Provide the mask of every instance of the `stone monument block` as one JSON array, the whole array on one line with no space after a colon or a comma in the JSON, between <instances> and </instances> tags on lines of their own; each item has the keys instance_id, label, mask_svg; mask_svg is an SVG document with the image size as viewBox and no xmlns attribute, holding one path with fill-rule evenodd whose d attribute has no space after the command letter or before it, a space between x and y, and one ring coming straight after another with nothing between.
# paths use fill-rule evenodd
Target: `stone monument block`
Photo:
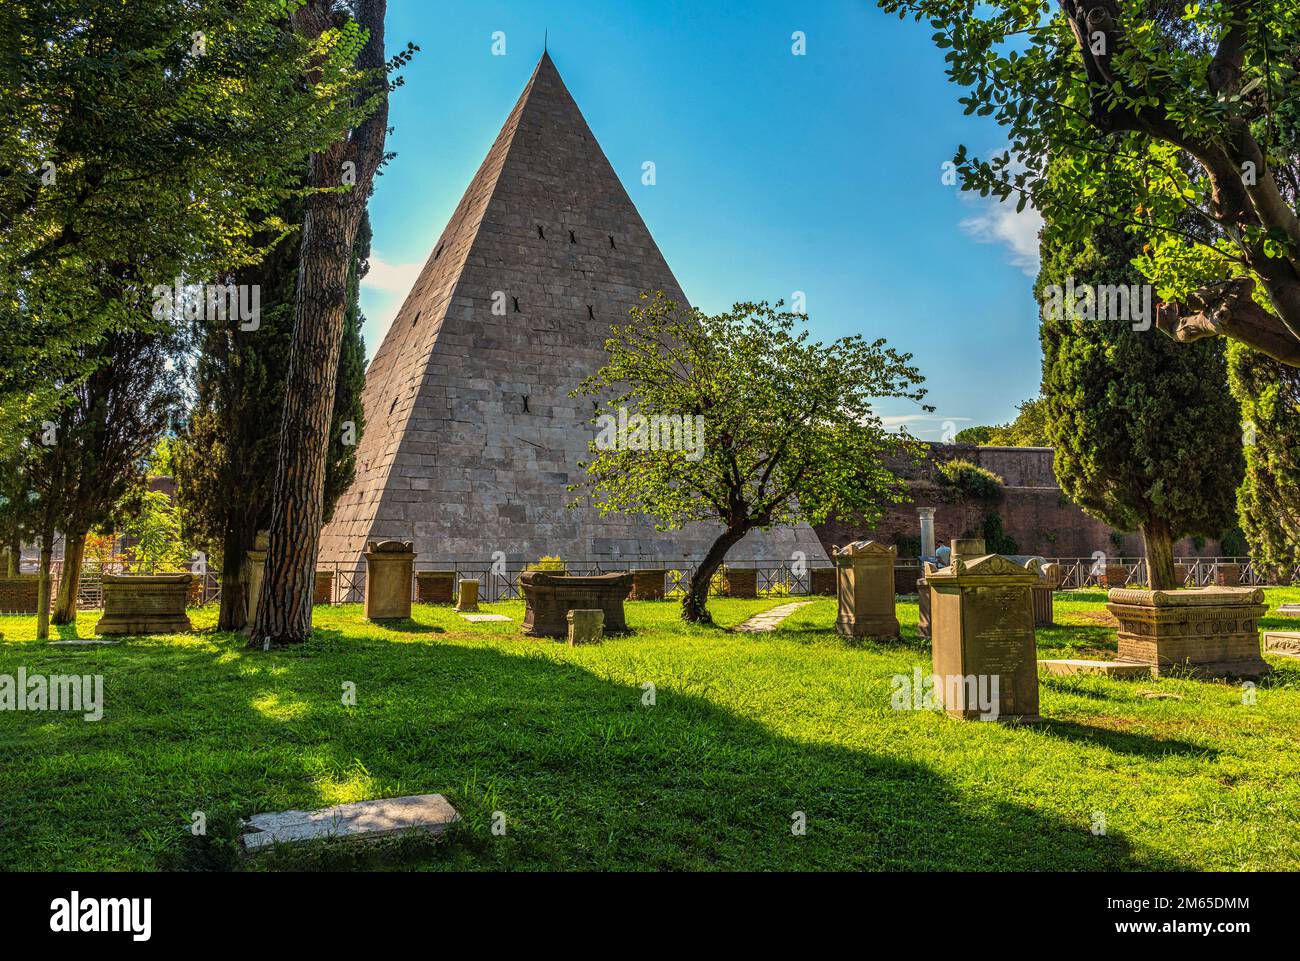
<instances>
[{"instance_id":1,"label":"stone monument block","mask_svg":"<svg viewBox=\"0 0 1300 961\"><path fill-rule=\"evenodd\" d=\"M458 595L455 610L461 613L473 613L478 611L478 601L480 582L476 579L460 579L458 586Z\"/></svg>"},{"instance_id":2,"label":"stone monument block","mask_svg":"<svg viewBox=\"0 0 1300 961\"><path fill-rule=\"evenodd\" d=\"M451 604L455 602L455 571L416 571L417 601L424 604Z\"/></svg>"},{"instance_id":3,"label":"stone monument block","mask_svg":"<svg viewBox=\"0 0 1300 961\"><path fill-rule=\"evenodd\" d=\"M101 635L126 635L176 633L193 630L186 612L186 605L193 577L190 573L154 575L102 575L104 613L94 629Z\"/></svg>"},{"instance_id":4,"label":"stone monument block","mask_svg":"<svg viewBox=\"0 0 1300 961\"><path fill-rule=\"evenodd\" d=\"M589 610L572 609L567 612L566 617L568 628L568 646L573 646L599 643L603 638L604 611L599 609Z\"/></svg>"},{"instance_id":5,"label":"stone monument block","mask_svg":"<svg viewBox=\"0 0 1300 961\"><path fill-rule=\"evenodd\" d=\"M1149 665L1153 675L1185 672L1201 678L1258 677L1270 671L1260 652L1259 619L1267 612L1263 591L1257 588L1207 588L1176 590L1111 589L1107 607L1120 623L1118 638L1118 660Z\"/></svg>"},{"instance_id":6,"label":"stone monument block","mask_svg":"<svg viewBox=\"0 0 1300 961\"><path fill-rule=\"evenodd\" d=\"M367 566L364 597L365 615L368 620L384 620L407 619L411 616L413 568L416 555L411 542L388 541L378 542L368 542L365 558Z\"/></svg>"},{"instance_id":7,"label":"stone monument block","mask_svg":"<svg viewBox=\"0 0 1300 961\"><path fill-rule=\"evenodd\" d=\"M1023 566L997 554L969 558L954 544L952 565L926 574L931 592L932 662L936 688L950 717L1012 721L1031 721L1039 719L1039 696L1032 591L1040 577L1036 559Z\"/></svg>"},{"instance_id":8,"label":"stone monument block","mask_svg":"<svg viewBox=\"0 0 1300 961\"><path fill-rule=\"evenodd\" d=\"M526 608L523 629L524 635L562 638L568 635L567 613L572 610L601 610L603 614L603 627L606 634L627 633L623 604L632 589L632 573L585 576L562 575L534 569L520 574L520 584L525 594Z\"/></svg>"},{"instance_id":9,"label":"stone monument block","mask_svg":"<svg viewBox=\"0 0 1300 961\"><path fill-rule=\"evenodd\" d=\"M894 568L898 549L875 541L858 541L834 551L837 573L837 588L839 607L836 629L842 636L855 637L899 638L900 629L895 610Z\"/></svg>"}]
</instances>

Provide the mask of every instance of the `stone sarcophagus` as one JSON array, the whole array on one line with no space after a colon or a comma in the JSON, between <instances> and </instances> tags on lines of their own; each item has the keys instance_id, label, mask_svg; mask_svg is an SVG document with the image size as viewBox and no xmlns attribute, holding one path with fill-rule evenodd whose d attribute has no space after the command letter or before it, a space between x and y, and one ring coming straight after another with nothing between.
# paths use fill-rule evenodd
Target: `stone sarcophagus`
<instances>
[{"instance_id":1,"label":"stone sarcophagus","mask_svg":"<svg viewBox=\"0 0 1300 961\"><path fill-rule=\"evenodd\" d=\"M1148 665L1153 675L1181 672L1208 678L1257 677L1270 671L1260 652L1259 619L1267 612L1263 591L1257 588L1206 588L1179 590L1110 589L1107 608L1119 620L1118 660Z\"/></svg>"},{"instance_id":2,"label":"stone sarcophagus","mask_svg":"<svg viewBox=\"0 0 1300 961\"><path fill-rule=\"evenodd\" d=\"M629 573L586 576L572 576L543 571L526 571L518 578L527 603L522 632L529 636L564 638L568 635L568 612L572 610L600 610L604 612L603 629L605 634L627 633L623 604L632 589L633 575Z\"/></svg>"},{"instance_id":3,"label":"stone sarcophagus","mask_svg":"<svg viewBox=\"0 0 1300 961\"><path fill-rule=\"evenodd\" d=\"M994 554L971 558L954 549L954 562L946 568L927 571L926 580L930 586L932 655L935 688L949 716L1000 721L1030 721L1039 720L1039 694L1032 590L1041 577L1036 558L1023 566L1006 557Z\"/></svg>"},{"instance_id":4,"label":"stone sarcophagus","mask_svg":"<svg viewBox=\"0 0 1300 961\"><path fill-rule=\"evenodd\" d=\"M898 638L900 634L900 627L895 612L894 568L898 549L875 541L858 541L834 551L837 572L838 616L835 627L839 634L848 637Z\"/></svg>"},{"instance_id":5,"label":"stone sarcophagus","mask_svg":"<svg viewBox=\"0 0 1300 961\"><path fill-rule=\"evenodd\" d=\"M411 542L386 541L368 543L365 555L367 566L365 586L365 615L368 620L386 620L409 619L411 615L413 570L416 556Z\"/></svg>"},{"instance_id":6,"label":"stone sarcophagus","mask_svg":"<svg viewBox=\"0 0 1300 961\"><path fill-rule=\"evenodd\" d=\"M152 575L102 575L104 613L94 629L98 635L128 635L178 633L192 630L192 625L186 613L186 606L193 578L190 573Z\"/></svg>"}]
</instances>

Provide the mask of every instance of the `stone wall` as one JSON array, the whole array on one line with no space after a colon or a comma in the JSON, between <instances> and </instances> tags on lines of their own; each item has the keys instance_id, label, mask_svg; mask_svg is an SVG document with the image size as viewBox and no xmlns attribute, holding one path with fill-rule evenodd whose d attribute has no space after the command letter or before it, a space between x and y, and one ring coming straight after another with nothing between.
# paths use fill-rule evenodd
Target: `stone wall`
<instances>
[{"instance_id":1,"label":"stone wall","mask_svg":"<svg viewBox=\"0 0 1300 961\"><path fill-rule=\"evenodd\" d=\"M1005 533L1017 542L1019 553L1058 557L1089 557L1099 550L1111 556L1141 557L1144 553L1139 534L1121 534L1118 545L1112 538L1117 532L1072 504L1055 481L1051 448L1013 448L931 444L926 460L920 466L896 460L891 467L907 480L911 501L889 508L877 524L828 522L816 530L827 549L861 539L874 539L893 545L919 538L918 507L935 507L936 544L945 544L980 525L986 508L981 504L952 502L950 492L936 484L939 464L954 459L968 460L1002 477L1005 483L1002 500L991 507L1001 516ZM1186 538L1174 547L1178 556L1215 556L1221 553L1221 544L1211 539L1199 550Z\"/></svg>"}]
</instances>

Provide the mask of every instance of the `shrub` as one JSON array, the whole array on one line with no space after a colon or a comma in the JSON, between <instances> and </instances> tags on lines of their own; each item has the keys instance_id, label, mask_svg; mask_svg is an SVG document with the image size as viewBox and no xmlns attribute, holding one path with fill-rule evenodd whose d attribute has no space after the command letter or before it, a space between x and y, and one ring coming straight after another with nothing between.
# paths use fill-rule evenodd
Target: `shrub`
<instances>
[{"instance_id":1,"label":"shrub","mask_svg":"<svg viewBox=\"0 0 1300 961\"><path fill-rule=\"evenodd\" d=\"M939 477L940 485L949 489L961 497L982 501L994 501L1002 495L1004 484L1003 478L988 470L965 460L955 459L939 465Z\"/></svg>"}]
</instances>

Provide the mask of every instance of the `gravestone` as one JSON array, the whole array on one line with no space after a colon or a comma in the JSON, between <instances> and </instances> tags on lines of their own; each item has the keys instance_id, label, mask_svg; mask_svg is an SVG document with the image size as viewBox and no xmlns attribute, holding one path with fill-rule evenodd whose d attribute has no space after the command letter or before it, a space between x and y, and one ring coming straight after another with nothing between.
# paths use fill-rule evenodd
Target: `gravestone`
<instances>
[{"instance_id":1,"label":"gravestone","mask_svg":"<svg viewBox=\"0 0 1300 961\"><path fill-rule=\"evenodd\" d=\"M254 548L246 552L244 567L244 581L246 588L245 604L246 608L246 625L242 633L250 636L256 614L264 576L266 555L269 542L269 531L259 531L255 538Z\"/></svg>"},{"instance_id":2,"label":"gravestone","mask_svg":"<svg viewBox=\"0 0 1300 961\"><path fill-rule=\"evenodd\" d=\"M950 716L1028 722L1039 719L1039 699L1032 591L1041 576L1035 559L1022 566L996 553L970 559L955 541L952 565L926 574L931 591L932 661L936 687Z\"/></svg>"},{"instance_id":3,"label":"gravestone","mask_svg":"<svg viewBox=\"0 0 1300 961\"><path fill-rule=\"evenodd\" d=\"M1106 608L1119 620L1118 661L1148 664L1153 675L1185 673L1208 678L1257 677L1270 671L1260 654L1259 620L1267 611L1263 591L1257 588L1206 588L1175 590L1111 589Z\"/></svg>"},{"instance_id":4,"label":"gravestone","mask_svg":"<svg viewBox=\"0 0 1300 961\"><path fill-rule=\"evenodd\" d=\"M166 634L191 631L192 625L186 613L186 604L194 575L187 573L154 575L102 575L104 613L94 629L98 635Z\"/></svg>"},{"instance_id":5,"label":"gravestone","mask_svg":"<svg viewBox=\"0 0 1300 961\"><path fill-rule=\"evenodd\" d=\"M572 609L567 612L566 618L568 627L568 642L569 646L600 643L603 637L604 614L603 610L586 610Z\"/></svg>"},{"instance_id":6,"label":"gravestone","mask_svg":"<svg viewBox=\"0 0 1300 961\"><path fill-rule=\"evenodd\" d=\"M364 601L366 618L371 621L409 619L411 614L413 569L416 556L411 542L388 541L378 542L368 542L365 554L366 572Z\"/></svg>"},{"instance_id":7,"label":"gravestone","mask_svg":"<svg viewBox=\"0 0 1300 961\"><path fill-rule=\"evenodd\" d=\"M899 638L900 629L895 610L894 568L898 549L875 541L858 541L834 551L837 573L837 589L839 608L836 629L843 637Z\"/></svg>"},{"instance_id":8,"label":"gravestone","mask_svg":"<svg viewBox=\"0 0 1300 961\"><path fill-rule=\"evenodd\" d=\"M1283 604L1278 607L1277 614L1284 616L1300 617L1300 604Z\"/></svg>"},{"instance_id":9,"label":"gravestone","mask_svg":"<svg viewBox=\"0 0 1300 961\"><path fill-rule=\"evenodd\" d=\"M665 581L667 574L666 569L641 569L633 572L633 584L630 599L641 601L662 601L665 596Z\"/></svg>"},{"instance_id":10,"label":"gravestone","mask_svg":"<svg viewBox=\"0 0 1300 961\"><path fill-rule=\"evenodd\" d=\"M621 634L627 631L623 605L631 590L632 577L631 573L582 576L563 575L534 569L520 574L520 584L525 594L526 608L523 629L524 635L562 638L568 635L567 613L571 610L602 610L605 634Z\"/></svg>"},{"instance_id":11,"label":"gravestone","mask_svg":"<svg viewBox=\"0 0 1300 961\"><path fill-rule=\"evenodd\" d=\"M480 582L476 579L461 579L459 582L457 603L455 609L459 613L474 613L478 611L478 597Z\"/></svg>"},{"instance_id":12,"label":"gravestone","mask_svg":"<svg viewBox=\"0 0 1300 961\"><path fill-rule=\"evenodd\" d=\"M1270 631L1264 633L1263 647L1265 652L1281 656L1300 658L1300 632L1288 632Z\"/></svg>"},{"instance_id":13,"label":"gravestone","mask_svg":"<svg viewBox=\"0 0 1300 961\"><path fill-rule=\"evenodd\" d=\"M442 795L434 794L349 803L310 812L293 810L285 812L258 814L243 822L246 832L242 834L241 841L246 851L254 852L276 844L333 838L360 840L414 832L441 834L460 817Z\"/></svg>"},{"instance_id":14,"label":"gravestone","mask_svg":"<svg viewBox=\"0 0 1300 961\"><path fill-rule=\"evenodd\" d=\"M419 603L430 604L450 604L454 603L455 571L420 571L416 573L417 599Z\"/></svg>"}]
</instances>

